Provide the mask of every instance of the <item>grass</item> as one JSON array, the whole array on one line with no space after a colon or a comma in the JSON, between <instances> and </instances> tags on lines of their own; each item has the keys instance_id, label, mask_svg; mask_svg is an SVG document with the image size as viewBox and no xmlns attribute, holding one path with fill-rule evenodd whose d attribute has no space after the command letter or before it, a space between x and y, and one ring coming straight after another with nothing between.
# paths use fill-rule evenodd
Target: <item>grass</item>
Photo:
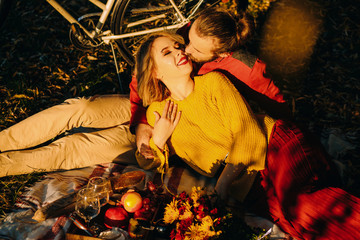
<instances>
[{"instance_id":1,"label":"grass","mask_svg":"<svg viewBox=\"0 0 360 240\"><path fill-rule=\"evenodd\" d=\"M19 0L13 2L12 9L5 23L1 29L0 46L0 130L7 128L31 115L51 106L58 104L69 98L81 96L90 96L98 94L119 93L119 83L116 73L110 48L101 48L93 52L84 52L76 50L71 44L68 38L69 24L43 0L33 0L27 1ZM17 198L30 186L42 177L44 173L35 173L33 174L0 178L0 214L4 215L12 209ZM125 90L130 80L129 75L130 70L124 66L121 76Z\"/></svg>"},{"instance_id":2,"label":"grass","mask_svg":"<svg viewBox=\"0 0 360 240\"><path fill-rule=\"evenodd\" d=\"M4 218L8 212L10 212L14 207L14 205L23 192L29 187L33 185L37 181L41 180L45 173L37 172L16 176L9 176L1 178L0 179L1 190L0 191L0 206L2 206L0 210L0 218Z\"/></svg>"},{"instance_id":3,"label":"grass","mask_svg":"<svg viewBox=\"0 0 360 240\"><path fill-rule=\"evenodd\" d=\"M95 52L82 52L75 49L68 40L69 27L66 21L43 0L19 0L14 2L12 10L0 32L0 131L41 110L59 103L68 98L80 96L89 96L97 94L119 93L119 85L110 49L105 47ZM262 40L269 36L269 42L259 49L259 54L269 61L269 68L277 85L284 91L286 99L292 107L295 119L309 127L319 136L322 129L337 128L343 131L344 135L360 133L360 80L359 56L360 52L359 14L353 2L348 0L316 1L318 5L312 9L320 16L318 32L311 35L316 37L311 54L304 57L306 63L292 71L286 71L294 62L270 62L278 53L276 47L271 48L274 37L265 34L266 28L273 32L279 22L266 25L271 20L269 15L259 16L256 40ZM17 198L30 186L43 177L43 173L35 173L27 175L13 176L0 178L0 214L4 215L12 209ZM348 167L347 174L349 178L346 189L355 194L360 195L360 169L359 138L350 139L359 147L343 156L342 162ZM121 77L125 88L129 83L131 70L122 62L123 70ZM275 2L269 12L282 7ZM282 15L277 21L288 21L287 15ZM76 7L76 2L70 0L66 2ZM89 9L86 6L78 10L85 12ZM310 4L316 2L308 0ZM313 23L308 21L309 27ZM282 3L287 1L277 1Z\"/></svg>"}]
</instances>

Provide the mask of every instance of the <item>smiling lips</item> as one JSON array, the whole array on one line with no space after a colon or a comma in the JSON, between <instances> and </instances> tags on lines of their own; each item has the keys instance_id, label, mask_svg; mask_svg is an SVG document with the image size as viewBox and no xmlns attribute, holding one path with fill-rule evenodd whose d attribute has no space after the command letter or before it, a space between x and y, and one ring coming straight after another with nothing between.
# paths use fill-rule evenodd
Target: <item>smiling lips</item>
<instances>
[{"instance_id":1,"label":"smiling lips","mask_svg":"<svg viewBox=\"0 0 360 240\"><path fill-rule=\"evenodd\" d=\"M184 65L188 63L188 59L187 56L183 56L180 60L177 65L179 66Z\"/></svg>"}]
</instances>

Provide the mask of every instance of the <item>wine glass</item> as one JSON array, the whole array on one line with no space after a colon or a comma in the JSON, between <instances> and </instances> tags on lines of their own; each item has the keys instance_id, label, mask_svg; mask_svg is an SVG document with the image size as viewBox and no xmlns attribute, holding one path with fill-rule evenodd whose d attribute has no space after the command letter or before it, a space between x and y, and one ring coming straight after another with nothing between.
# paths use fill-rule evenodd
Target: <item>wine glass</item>
<instances>
[{"instance_id":1,"label":"wine glass","mask_svg":"<svg viewBox=\"0 0 360 240\"><path fill-rule=\"evenodd\" d=\"M98 195L100 201L100 205L102 206L106 205L109 201L110 195L112 194L112 190L110 180L104 177L92 177L89 181L87 187L96 194Z\"/></svg>"},{"instance_id":2,"label":"wine glass","mask_svg":"<svg viewBox=\"0 0 360 240\"><path fill-rule=\"evenodd\" d=\"M84 189L80 189L76 196L76 198L75 209L79 216L83 218L89 227L89 224L90 220L96 217L100 212L100 207L101 209L99 198L92 190L87 188L82 188Z\"/></svg>"}]
</instances>

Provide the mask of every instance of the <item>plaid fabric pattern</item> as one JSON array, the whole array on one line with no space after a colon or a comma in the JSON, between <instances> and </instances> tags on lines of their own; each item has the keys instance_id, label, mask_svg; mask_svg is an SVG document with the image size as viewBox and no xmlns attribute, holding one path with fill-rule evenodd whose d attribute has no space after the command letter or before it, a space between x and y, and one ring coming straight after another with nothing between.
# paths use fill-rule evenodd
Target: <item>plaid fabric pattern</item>
<instances>
[{"instance_id":1,"label":"plaid fabric pattern","mask_svg":"<svg viewBox=\"0 0 360 240\"><path fill-rule=\"evenodd\" d=\"M285 231L297 239L359 239L360 231L360 199L346 192L337 186L339 178L331 163L327 159L326 153L316 141L293 124L284 121L278 120L274 127L268 148L266 168L261 173L262 178L261 184L265 192L267 204L269 208L266 212L270 213L273 221Z\"/></svg>"},{"instance_id":2,"label":"plaid fabric pattern","mask_svg":"<svg viewBox=\"0 0 360 240\"><path fill-rule=\"evenodd\" d=\"M140 169L136 166L109 163L85 168L47 174L44 179L37 183L26 192L19 200L16 205L18 209L12 213L8 215L0 226L0 239L4 238L17 239L39 239L43 240L52 239L65 239L65 235L71 225L71 220L66 215L55 218L49 218L42 222L36 223L31 219L38 209L44 208L58 200L68 196L85 185L91 177L98 176L103 176L107 177L132 171L139 170L146 172L145 183L151 180L157 185L161 185L162 181L167 185L168 190L176 194L185 191L191 192L192 186L206 187L208 191L212 191L215 183L215 180L200 175L189 169L178 167L172 167L165 176L163 181L160 174Z\"/></svg>"}]
</instances>

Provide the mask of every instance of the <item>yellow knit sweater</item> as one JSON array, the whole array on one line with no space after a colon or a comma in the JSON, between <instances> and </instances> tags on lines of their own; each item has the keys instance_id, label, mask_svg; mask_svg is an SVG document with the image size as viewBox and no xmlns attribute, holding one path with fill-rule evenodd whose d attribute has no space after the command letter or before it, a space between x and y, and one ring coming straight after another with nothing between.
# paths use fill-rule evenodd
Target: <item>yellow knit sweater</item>
<instances>
[{"instance_id":1,"label":"yellow knit sweater","mask_svg":"<svg viewBox=\"0 0 360 240\"><path fill-rule=\"evenodd\" d=\"M212 72L201 76L195 77L195 85L194 90L186 99L179 101L169 98L173 102L178 104L178 108L182 113L180 121L168 142L165 152L161 152L150 139L150 145L154 152L155 159L152 161L144 159L140 154L137 154L139 165L145 169L159 168L160 172L163 166L167 166L168 152L175 153L194 169L201 174L206 176L213 177L216 173L227 154L226 163L239 164L243 166L246 170L237 186L240 184L243 191L237 198L241 200L245 197L253 182L256 171L264 169L268 139L275 121L275 120L267 116L255 116L243 98L225 76L216 72ZM150 105L147 111L147 119L150 125L154 125L155 118L154 111L162 113L166 100L161 102L156 102Z\"/></svg>"}]
</instances>

